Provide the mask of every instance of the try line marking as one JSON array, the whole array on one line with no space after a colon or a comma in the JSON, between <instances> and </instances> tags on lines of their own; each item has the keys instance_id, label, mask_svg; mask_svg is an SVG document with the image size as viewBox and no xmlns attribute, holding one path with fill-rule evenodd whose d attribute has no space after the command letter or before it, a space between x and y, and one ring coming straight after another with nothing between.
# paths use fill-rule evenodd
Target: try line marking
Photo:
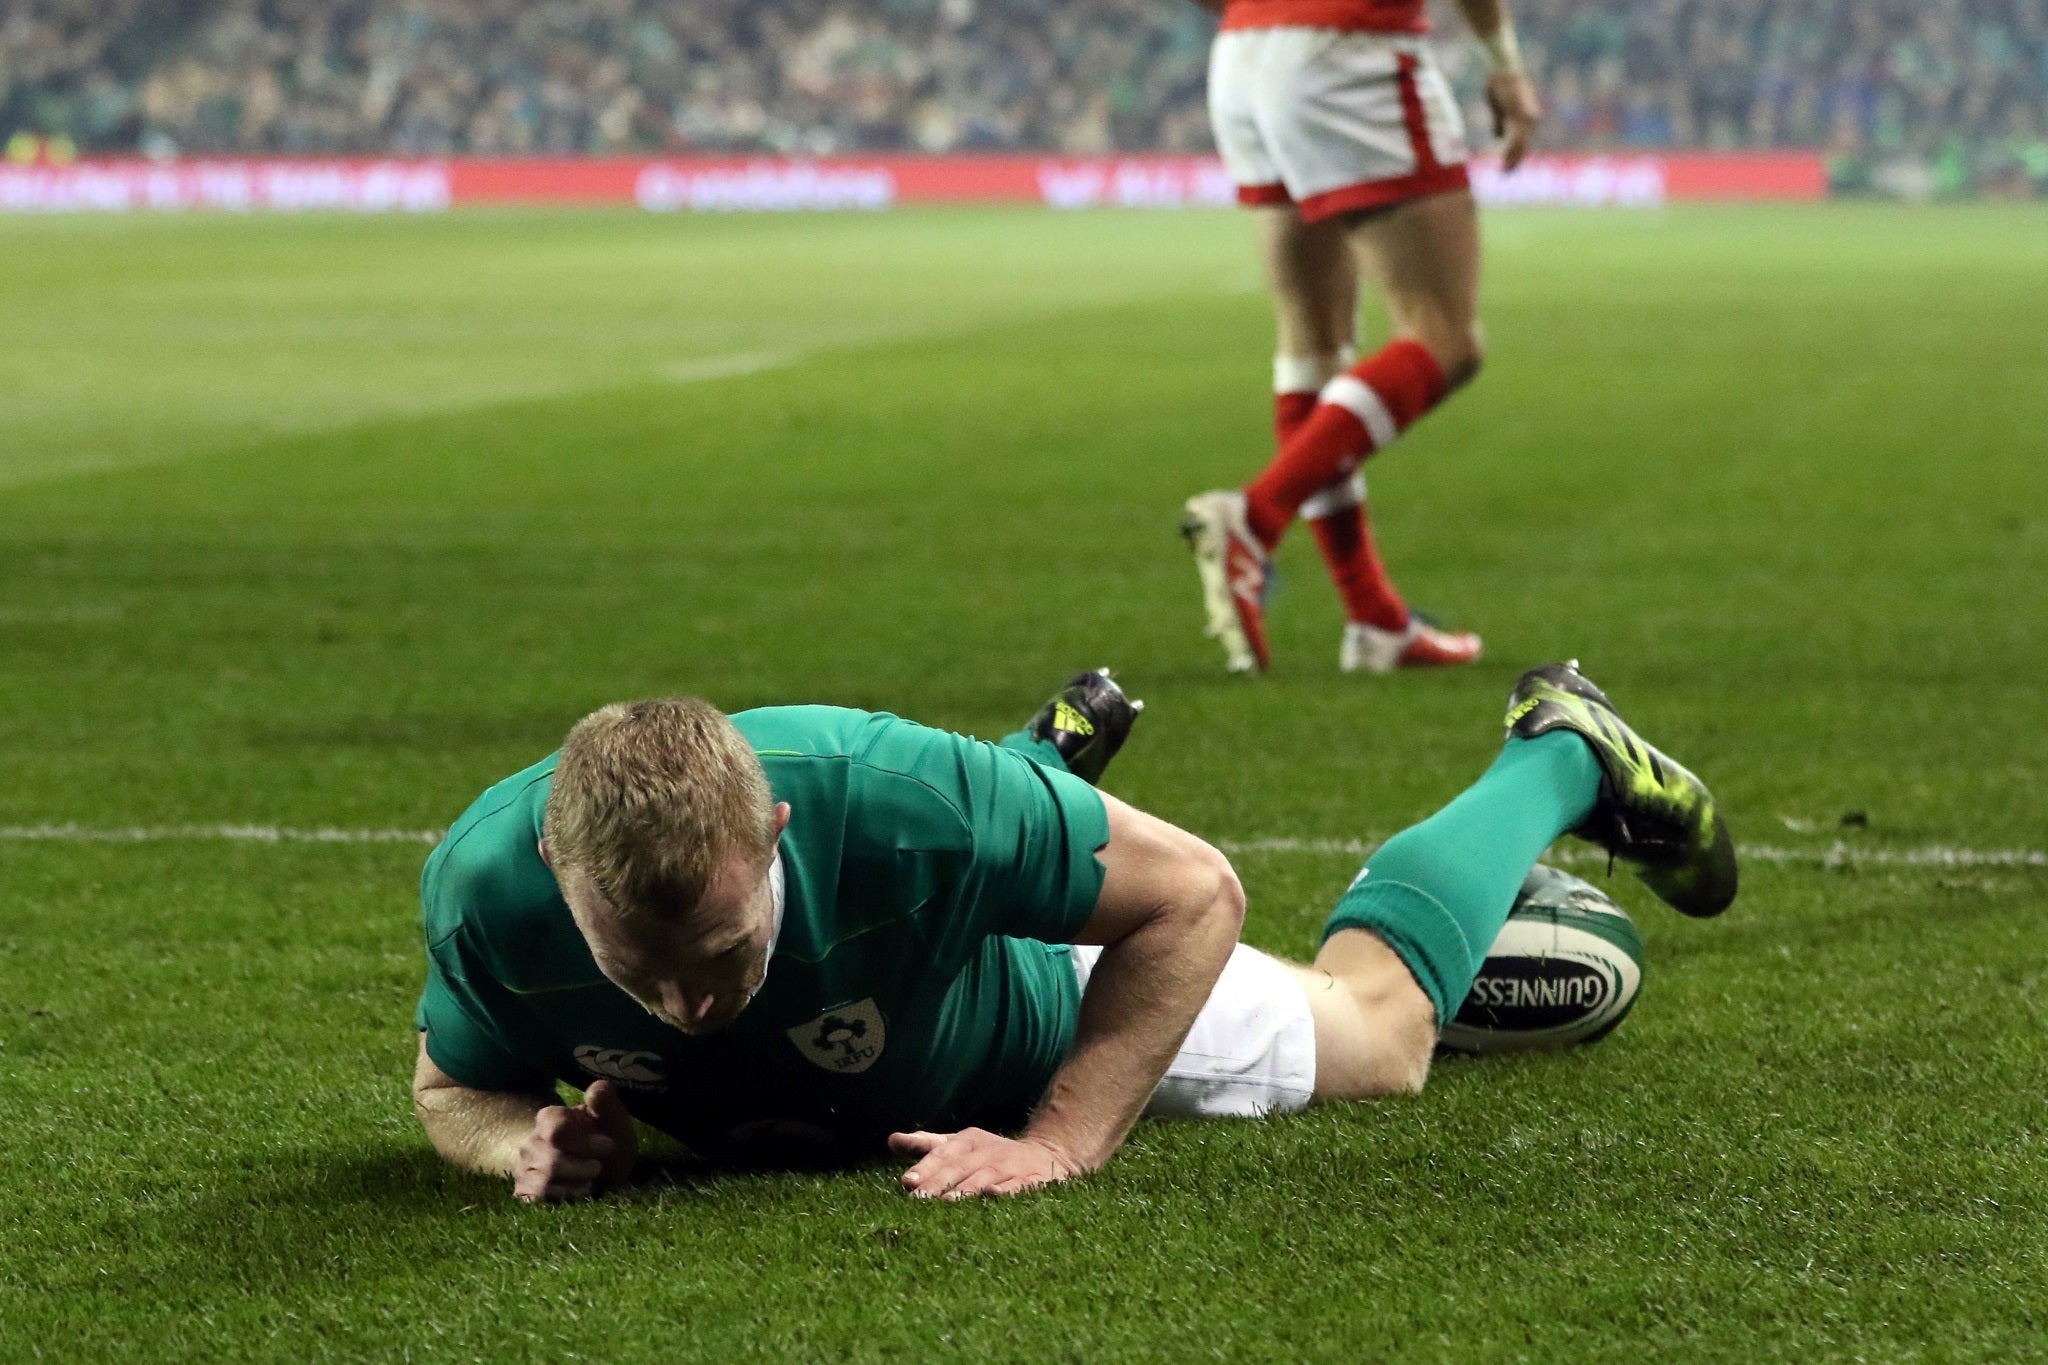
<instances>
[{"instance_id":1,"label":"try line marking","mask_svg":"<svg viewBox=\"0 0 2048 1365\"><path fill-rule=\"evenodd\" d=\"M439 843L444 831L431 829L323 827L223 824L107 827L64 824L0 826L0 842L151 843L156 842L212 842L340 844L406 844L429 846ZM1829 845L1804 848L1767 845L1740 845L1737 853L1744 860L1769 864L1828 867L1859 866L1922 868L2048 868L2048 850L2017 848L1975 848L1935 845L1901 848L1857 848L1838 840ZM1217 847L1227 854L1340 855L1363 858L1378 848L1378 841L1292 838L1216 840ZM1566 864L1596 864L1606 861L1606 855L1593 848L1554 848L1546 858Z\"/></svg>"},{"instance_id":2,"label":"try line marking","mask_svg":"<svg viewBox=\"0 0 2048 1365\"><path fill-rule=\"evenodd\" d=\"M1855 848L1840 840L1823 847L1800 848L1744 844L1736 848L1741 860L1780 865L1926 867L1931 868L2048 867L2048 850L2016 848L1983 849L1936 845L1905 848ZM1315 854L1369 856L1379 845L1374 841L1284 838L1217 841L1217 847L1227 854ZM1545 854L1546 861L1570 864L1602 864L1609 856L1594 847L1555 847Z\"/></svg>"},{"instance_id":3,"label":"try line marking","mask_svg":"<svg viewBox=\"0 0 2048 1365\"><path fill-rule=\"evenodd\" d=\"M233 824L112 827L64 824L0 826L0 841L19 842L142 843L184 841L274 843L411 844L434 845L442 839L444 831L383 828L292 827Z\"/></svg>"},{"instance_id":4,"label":"try line marking","mask_svg":"<svg viewBox=\"0 0 2048 1365\"><path fill-rule=\"evenodd\" d=\"M671 364L663 368L663 375L672 382L682 384L706 382L743 377L789 367L799 363L805 358L801 351L762 351L714 355Z\"/></svg>"}]
</instances>

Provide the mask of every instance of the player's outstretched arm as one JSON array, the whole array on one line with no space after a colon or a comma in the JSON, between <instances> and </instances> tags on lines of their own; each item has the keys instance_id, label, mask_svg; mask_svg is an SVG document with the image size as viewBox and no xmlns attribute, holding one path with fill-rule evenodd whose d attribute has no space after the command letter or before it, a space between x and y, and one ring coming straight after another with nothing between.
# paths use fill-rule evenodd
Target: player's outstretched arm
<instances>
[{"instance_id":1,"label":"player's outstretched arm","mask_svg":"<svg viewBox=\"0 0 2048 1365\"><path fill-rule=\"evenodd\" d=\"M422 1033L413 1086L413 1107L437 1151L451 1163L480 1173L512 1177L516 1196L530 1202L556 1202L587 1198L628 1177L637 1157L637 1141L630 1116L609 1081L595 1081L579 1106L563 1106L550 1094L477 1090L462 1084L442 1071L428 1055Z\"/></svg>"},{"instance_id":2,"label":"player's outstretched arm","mask_svg":"<svg viewBox=\"0 0 2048 1365\"><path fill-rule=\"evenodd\" d=\"M1458 7L1481 45L1488 70L1486 98L1493 116L1495 136L1499 139L1503 168L1512 172L1529 152L1542 117L1541 103L1524 66L1507 0L1457 0Z\"/></svg>"},{"instance_id":3,"label":"player's outstretched arm","mask_svg":"<svg viewBox=\"0 0 2048 1365\"><path fill-rule=\"evenodd\" d=\"M903 1186L919 1196L953 1198L1014 1193L1097 1170L1116 1151L1145 1107L1218 979L1237 942L1244 911L1244 893L1227 859L1200 839L1105 794L1111 839L1100 853L1107 874L1093 914L1075 940L1104 946L1085 991L1075 1041L1026 1130L1014 1140L976 1128L953 1134L909 1133L891 1136L893 1151L920 1159L903 1175Z\"/></svg>"}]
</instances>

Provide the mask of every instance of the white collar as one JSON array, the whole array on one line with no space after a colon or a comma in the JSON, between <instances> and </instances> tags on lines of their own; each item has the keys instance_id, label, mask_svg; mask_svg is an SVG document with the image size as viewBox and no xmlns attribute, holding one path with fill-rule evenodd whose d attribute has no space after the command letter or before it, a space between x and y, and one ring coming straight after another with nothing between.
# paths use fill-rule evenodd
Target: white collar
<instances>
[{"instance_id":1,"label":"white collar","mask_svg":"<svg viewBox=\"0 0 2048 1365\"><path fill-rule=\"evenodd\" d=\"M767 956L771 960L782 929L785 907L785 871L778 847L772 860L768 875L774 916Z\"/></svg>"}]
</instances>

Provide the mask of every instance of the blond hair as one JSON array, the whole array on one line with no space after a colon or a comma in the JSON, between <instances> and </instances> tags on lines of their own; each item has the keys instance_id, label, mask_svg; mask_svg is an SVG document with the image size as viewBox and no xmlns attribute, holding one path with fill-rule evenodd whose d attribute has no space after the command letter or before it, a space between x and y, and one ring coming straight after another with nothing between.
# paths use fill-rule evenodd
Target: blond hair
<instances>
[{"instance_id":1,"label":"blond hair","mask_svg":"<svg viewBox=\"0 0 2048 1365\"><path fill-rule=\"evenodd\" d=\"M757 756L726 715L696 698L665 698L612 704L585 717L569 733L560 752L544 817L544 833L557 875L576 870L589 878L622 916L681 916L694 909L719 867L736 851L766 867L774 846L773 798Z\"/></svg>"}]
</instances>

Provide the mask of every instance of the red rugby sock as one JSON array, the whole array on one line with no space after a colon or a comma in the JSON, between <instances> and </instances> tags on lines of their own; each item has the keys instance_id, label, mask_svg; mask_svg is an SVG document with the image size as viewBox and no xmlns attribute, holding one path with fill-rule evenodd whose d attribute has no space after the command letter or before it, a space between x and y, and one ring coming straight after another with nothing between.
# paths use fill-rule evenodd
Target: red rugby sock
<instances>
[{"instance_id":1,"label":"red rugby sock","mask_svg":"<svg viewBox=\"0 0 2048 1365\"><path fill-rule=\"evenodd\" d=\"M1309 521L1319 549L1350 621L1368 623L1383 629L1400 631L1408 625L1409 613L1377 553L1361 491L1354 493L1350 479L1339 479L1322 499L1312 498L1300 510ZM1317 389L1275 392L1273 421L1277 448L1283 448L1312 415L1318 401ZM1289 378L1310 379L1305 372Z\"/></svg>"},{"instance_id":2,"label":"red rugby sock","mask_svg":"<svg viewBox=\"0 0 2048 1365\"><path fill-rule=\"evenodd\" d=\"M1274 397L1274 426L1276 450L1284 447L1311 415L1318 402L1317 389L1294 392L1277 392Z\"/></svg>"},{"instance_id":3,"label":"red rugby sock","mask_svg":"<svg viewBox=\"0 0 2048 1365\"><path fill-rule=\"evenodd\" d=\"M1373 543L1364 503L1342 507L1310 520L1311 529L1344 605L1348 621L1367 623L1386 630L1403 630L1409 623L1409 611L1388 576Z\"/></svg>"},{"instance_id":4,"label":"red rugby sock","mask_svg":"<svg viewBox=\"0 0 2048 1365\"><path fill-rule=\"evenodd\" d=\"M1310 415L1288 436L1274 460L1245 490L1250 528L1269 547L1276 545L1304 501L1321 489L1349 475L1367 457L1392 441L1441 400L1447 388L1442 368L1427 349L1413 340L1396 340L1326 385Z\"/></svg>"}]
</instances>

